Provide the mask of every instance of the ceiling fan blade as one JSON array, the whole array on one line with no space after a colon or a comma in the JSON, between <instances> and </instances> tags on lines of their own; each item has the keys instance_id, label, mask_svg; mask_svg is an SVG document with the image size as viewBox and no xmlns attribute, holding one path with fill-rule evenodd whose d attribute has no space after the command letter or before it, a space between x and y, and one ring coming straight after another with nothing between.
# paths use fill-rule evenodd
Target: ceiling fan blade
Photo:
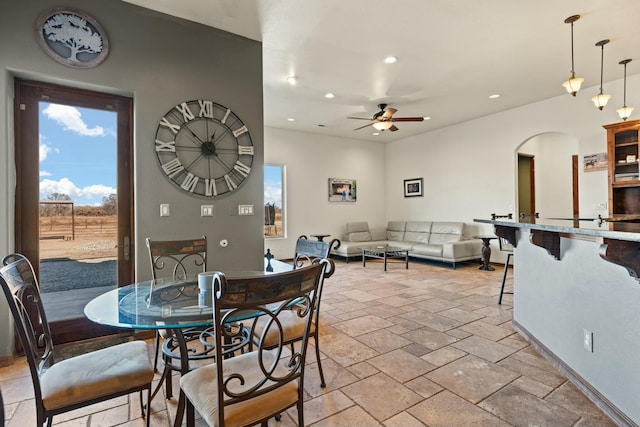
<instances>
[{"instance_id":1,"label":"ceiling fan blade","mask_svg":"<svg viewBox=\"0 0 640 427\"><path fill-rule=\"evenodd\" d=\"M359 127L355 129L354 130L354 131L362 129L370 126L374 124L372 123L374 122L370 123L366 125Z\"/></svg>"},{"instance_id":2,"label":"ceiling fan blade","mask_svg":"<svg viewBox=\"0 0 640 427\"><path fill-rule=\"evenodd\" d=\"M397 118L391 118L390 120L393 122L420 122L424 121L424 118L422 117L401 117Z\"/></svg>"},{"instance_id":3,"label":"ceiling fan blade","mask_svg":"<svg viewBox=\"0 0 640 427\"><path fill-rule=\"evenodd\" d=\"M388 130L392 131L393 132L398 131L396 130L400 130L394 125L392 125Z\"/></svg>"},{"instance_id":4,"label":"ceiling fan blade","mask_svg":"<svg viewBox=\"0 0 640 427\"><path fill-rule=\"evenodd\" d=\"M369 118L353 117L348 117L346 118L350 119L365 120L370 121L373 120Z\"/></svg>"},{"instance_id":5,"label":"ceiling fan blade","mask_svg":"<svg viewBox=\"0 0 640 427\"><path fill-rule=\"evenodd\" d=\"M392 115L396 113L397 111L397 109L391 108L387 108L384 112L382 116L384 118L388 119L392 117Z\"/></svg>"}]
</instances>

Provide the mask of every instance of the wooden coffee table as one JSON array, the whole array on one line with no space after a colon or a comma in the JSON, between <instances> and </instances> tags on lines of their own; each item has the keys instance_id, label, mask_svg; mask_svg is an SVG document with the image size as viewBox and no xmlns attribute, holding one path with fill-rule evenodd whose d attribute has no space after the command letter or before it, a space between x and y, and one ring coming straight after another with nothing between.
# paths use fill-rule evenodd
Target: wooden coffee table
<instances>
[{"instance_id":1,"label":"wooden coffee table","mask_svg":"<svg viewBox=\"0 0 640 427\"><path fill-rule=\"evenodd\" d=\"M392 259L403 259L407 270L409 264L408 249L386 245L371 245L371 246L362 246L362 257L363 267L366 267L366 258L378 259L382 259L384 264L384 271L387 272L387 260Z\"/></svg>"}]
</instances>

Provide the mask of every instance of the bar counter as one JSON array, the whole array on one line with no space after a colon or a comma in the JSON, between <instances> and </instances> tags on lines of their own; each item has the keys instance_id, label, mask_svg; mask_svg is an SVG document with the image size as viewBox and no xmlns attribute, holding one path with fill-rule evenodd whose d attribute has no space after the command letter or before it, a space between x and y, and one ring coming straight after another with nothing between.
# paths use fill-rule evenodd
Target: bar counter
<instances>
[{"instance_id":1,"label":"bar counter","mask_svg":"<svg viewBox=\"0 0 640 427\"><path fill-rule=\"evenodd\" d=\"M508 239L514 246L513 278L514 282L513 315L513 328L525 338L619 425L637 426L640 422L640 283L640 222L620 222L617 217L606 221L597 220L552 219L534 218L522 222L497 219L475 219L474 222L494 225L495 235Z\"/></svg>"}]
</instances>

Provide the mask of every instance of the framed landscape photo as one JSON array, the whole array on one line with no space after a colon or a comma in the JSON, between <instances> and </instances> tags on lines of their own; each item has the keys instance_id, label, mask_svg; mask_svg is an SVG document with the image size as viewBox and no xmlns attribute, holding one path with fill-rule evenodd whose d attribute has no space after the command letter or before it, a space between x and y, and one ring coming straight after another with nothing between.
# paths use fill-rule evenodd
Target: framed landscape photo
<instances>
[{"instance_id":1,"label":"framed landscape photo","mask_svg":"<svg viewBox=\"0 0 640 427\"><path fill-rule=\"evenodd\" d=\"M423 178L416 178L414 179L408 179L404 180L404 197L410 197L423 196Z\"/></svg>"},{"instance_id":2,"label":"framed landscape photo","mask_svg":"<svg viewBox=\"0 0 640 427\"><path fill-rule=\"evenodd\" d=\"M329 178L329 186L328 188L329 196L328 200L332 202L355 202L357 197L356 186L356 179Z\"/></svg>"},{"instance_id":3,"label":"framed landscape photo","mask_svg":"<svg viewBox=\"0 0 640 427\"><path fill-rule=\"evenodd\" d=\"M411 179L404 179L404 197L415 197L422 196L422 178L415 178Z\"/></svg>"}]
</instances>

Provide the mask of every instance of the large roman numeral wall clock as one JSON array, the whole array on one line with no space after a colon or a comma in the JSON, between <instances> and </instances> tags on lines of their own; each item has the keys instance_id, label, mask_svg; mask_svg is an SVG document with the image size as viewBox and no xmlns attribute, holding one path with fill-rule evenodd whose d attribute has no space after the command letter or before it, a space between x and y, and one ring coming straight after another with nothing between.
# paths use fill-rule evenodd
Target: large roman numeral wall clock
<instances>
[{"instance_id":1,"label":"large roman numeral wall clock","mask_svg":"<svg viewBox=\"0 0 640 427\"><path fill-rule=\"evenodd\" d=\"M173 183L186 192L212 198L227 195L237 190L247 179L251 172L254 155L254 147L249 131L240 118L227 107L208 100L191 100L177 105L167 112L158 124L155 137L155 151L163 172Z\"/></svg>"}]
</instances>

